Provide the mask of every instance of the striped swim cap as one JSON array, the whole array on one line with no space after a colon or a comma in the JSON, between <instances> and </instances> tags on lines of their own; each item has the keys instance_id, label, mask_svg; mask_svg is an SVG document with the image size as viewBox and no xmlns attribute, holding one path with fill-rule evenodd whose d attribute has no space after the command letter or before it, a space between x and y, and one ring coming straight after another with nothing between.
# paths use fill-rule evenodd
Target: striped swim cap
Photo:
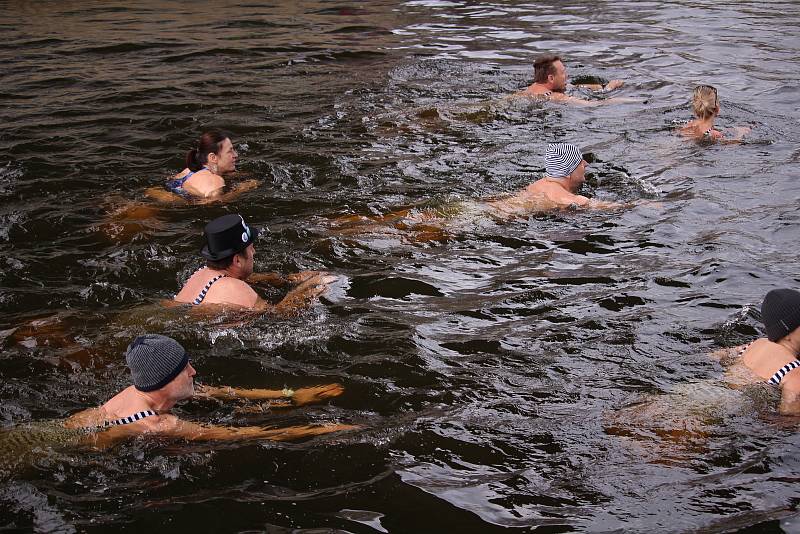
<instances>
[{"instance_id":1,"label":"striped swim cap","mask_svg":"<svg viewBox=\"0 0 800 534\"><path fill-rule=\"evenodd\" d=\"M568 143L549 143L545 157L545 171L547 176L557 178L569 176L578 166L583 159L580 150L576 145Z\"/></svg>"}]
</instances>

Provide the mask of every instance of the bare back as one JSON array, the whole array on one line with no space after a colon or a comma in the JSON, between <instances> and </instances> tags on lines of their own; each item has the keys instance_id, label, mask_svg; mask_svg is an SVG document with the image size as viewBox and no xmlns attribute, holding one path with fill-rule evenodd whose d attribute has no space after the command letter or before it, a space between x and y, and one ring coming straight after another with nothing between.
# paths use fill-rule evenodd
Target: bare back
<instances>
[{"instance_id":1,"label":"bare back","mask_svg":"<svg viewBox=\"0 0 800 534\"><path fill-rule=\"evenodd\" d=\"M726 375L742 377L749 373L753 382L761 381L766 382L771 378L782 368L797 359L797 355L778 343L773 343L764 337L755 341L746 348L740 357L726 373ZM800 415L800 371L794 370L785 374L778 385L781 389L781 413Z\"/></svg>"},{"instance_id":2,"label":"bare back","mask_svg":"<svg viewBox=\"0 0 800 534\"><path fill-rule=\"evenodd\" d=\"M224 179L220 176L206 169L202 169L195 172L183 183L182 188L191 195L203 198L209 198L219 196L222 192L225 185ZM191 171L187 168L175 176L175 179L180 179L187 175Z\"/></svg>"},{"instance_id":3,"label":"bare back","mask_svg":"<svg viewBox=\"0 0 800 534\"><path fill-rule=\"evenodd\" d=\"M257 309L265 303L252 288L244 281L228 276L219 277L223 272L206 268L202 268L194 273L187 281L181 291L176 295L174 300L181 303L194 304L199 297L201 299L199 305L209 304L228 305L238 306L251 309Z\"/></svg>"}]
</instances>

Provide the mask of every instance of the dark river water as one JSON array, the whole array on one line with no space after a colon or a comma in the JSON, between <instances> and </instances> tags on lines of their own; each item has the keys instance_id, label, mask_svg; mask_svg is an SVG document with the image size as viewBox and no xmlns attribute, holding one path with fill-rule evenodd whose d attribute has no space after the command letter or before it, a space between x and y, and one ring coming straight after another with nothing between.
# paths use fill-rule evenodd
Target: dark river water
<instances>
[{"instance_id":1,"label":"dark river water","mask_svg":"<svg viewBox=\"0 0 800 534\"><path fill-rule=\"evenodd\" d=\"M758 305L768 289L800 286L798 259L800 3L790 2L499 2L416 0L405 2L112 2L0 2L0 334L0 529L13 531L344 532L645 531L800 532L798 421L777 415L776 397L725 388L721 367L707 353L762 335ZM233 406L199 401L181 403L175 413L193 421L238 426L344 422L364 428L296 443L255 442L223 445L135 440L103 452L72 447L47 422L102 403L130 380L122 355L131 338L144 331L169 334L189 348L203 383L272 388L340 382L346 393L328 404L269 414L245 413ZM240 325L222 320L201 322L158 306L197 268L203 223L231 211L266 229L256 248L258 270L328 270L341 278L321 302L295 319L265 317ZM451 217L436 231L395 225L342 227L337 217L384 215L396 209L450 205L516 191L541 176L547 142L574 141L592 158L585 195L633 203L622 210L545 212L504 222L468 213ZM120 228L107 223L115 210L182 168L183 153L208 128L230 129L240 156L238 179L255 178L262 184L230 204L162 206L154 217ZM623 78L629 103L582 108L502 98L532 82L532 58L547 51L562 54L572 77ZM750 126L752 131L741 146L701 145L675 137L673 121L690 118L691 87L704 82L719 87L722 127ZM25 324L44 317L53 336L25 336Z\"/></svg>"}]
</instances>

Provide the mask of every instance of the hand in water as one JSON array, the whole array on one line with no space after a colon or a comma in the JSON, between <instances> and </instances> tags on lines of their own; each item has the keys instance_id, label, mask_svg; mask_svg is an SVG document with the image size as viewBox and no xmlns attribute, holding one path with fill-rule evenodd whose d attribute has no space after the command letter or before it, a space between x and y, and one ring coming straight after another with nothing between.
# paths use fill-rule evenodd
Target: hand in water
<instances>
[{"instance_id":1,"label":"hand in water","mask_svg":"<svg viewBox=\"0 0 800 534\"><path fill-rule=\"evenodd\" d=\"M621 87L624 85L624 81L617 79L609 81L604 88L606 91L610 91Z\"/></svg>"},{"instance_id":2,"label":"hand in water","mask_svg":"<svg viewBox=\"0 0 800 534\"><path fill-rule=\"evenodd\" d=\"M302 271L297 273L293 273L287 276L286 278L289 283L296 284L300 284L306 281L315 276L326 275L327 273L323 271Z\"/></svg>"},{"instance_id":3,"label":"hand in water","mask_svg":"<svg viewBox=\"0 0 800 534\"><path fill-rule=\"evenodd\" d=\"M291 398L294 405L299 406L318 402L341 395L344 391L344 387L337 383L316 386L295 390Z\"/></svg>"},{"instance_id":4,"label":"hand in water","mask_svg":"<svg viewBox=\"0 0 800 534\"><path fill-rule=\"evenodd\" d=\"M240 192L248 191L257 188L260 184L259 180L252 179L250 180L246 180L236 185L236 190Z\"/></svg>"}]
</instances>

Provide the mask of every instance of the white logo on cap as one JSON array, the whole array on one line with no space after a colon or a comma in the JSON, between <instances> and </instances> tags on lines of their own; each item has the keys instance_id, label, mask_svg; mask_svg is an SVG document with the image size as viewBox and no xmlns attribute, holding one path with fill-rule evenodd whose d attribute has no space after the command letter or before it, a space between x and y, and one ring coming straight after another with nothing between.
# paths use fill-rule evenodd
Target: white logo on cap
<instances>
[{"instance_id":1,"label":"white logo on cap","mask_svg":"<svg viewBox=\"0 0 800 534\"><path fill-rule=\"evenodd\" d=\"M243 227L245 231L242 233L241 238L243 243L247 242L250 236L250 230L246 223L245 223L243 218L242 218L240 214L240 219Z\"/></svg>"}]
</instances>

